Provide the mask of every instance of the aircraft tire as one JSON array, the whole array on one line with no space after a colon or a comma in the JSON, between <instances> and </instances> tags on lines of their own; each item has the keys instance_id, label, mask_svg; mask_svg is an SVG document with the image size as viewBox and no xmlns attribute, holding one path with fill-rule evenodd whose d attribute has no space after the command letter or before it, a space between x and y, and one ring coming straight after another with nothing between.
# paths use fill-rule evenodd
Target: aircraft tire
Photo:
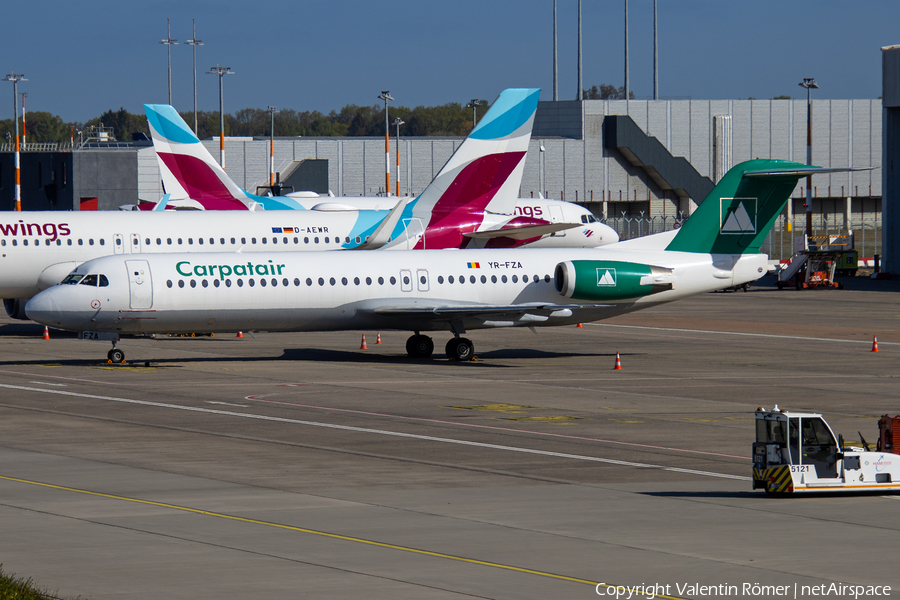
<instances>
[{"instance_id":1,"label":"aircraft tire","mask_svg":"<svg viewBox=\"0 0 900 600\"><path fill-rule=\"evenodd\" d=\"M447 353L449 358L461 361L469 361L474 355L474 344L466 338L455 338L450 340L447 345Z\"/></svg>"},{"instance_id":2,"label":"aircraft tire","mask_svg":"<svg viewBox=\"0 0 900 600\"><path fill-rule=\"evenodd\" d=\"M429 336L421 335L413 335L407 340L406 347L408 355L415 358L428 358L433 354L434 348L434 342Z\"/></svg>"},{"instance_id":3,"label":"aircraft tire","mask_svg":"<svg viewBox=\"0 0 900 600\"><path fill-rule=\"evenodd\" d=\"M125 359L125 355L123 351L119 349L114 348L109 351L107 356L110 361L114 363L122 363Z\"/></svg>"}]
</instances>

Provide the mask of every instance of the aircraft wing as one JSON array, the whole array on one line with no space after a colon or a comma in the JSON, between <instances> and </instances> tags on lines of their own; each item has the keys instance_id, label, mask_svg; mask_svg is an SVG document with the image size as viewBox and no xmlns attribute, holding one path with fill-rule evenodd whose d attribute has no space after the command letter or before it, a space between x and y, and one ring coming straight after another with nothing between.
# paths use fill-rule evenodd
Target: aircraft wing
<instances>
[{"instance_id":1,"label":"aircraft wing","mask_svg":"<svg viewBox=\"0 0 900 600\"><path fill-rule=\"evenodd\" d=\"M519 324L527 325L531 322L545 321L552 316L564 318L573 316L573 310L603 308L610 305L555 304L551 303L532 303L530 304L507 305L455 304L424 306L416 305L384 305L358 309L362 312L369 312L375 315L425 323L448 323L457 329L463 322L480 321L502 321L510 325Z\"/></svg>"},{"instance_id":2,"label":"aircraft wing","mask_svg":"<svg viewBox=\"0 0 900 600\"><path fill-rule=\"evenodd\" d=\"M580 227L582 223L549 223L545 224L529 225L464 233L465 237L480 239L487 239L505 237L519 240L533 238L563 230Z\"/></svg>"}]
</instances>

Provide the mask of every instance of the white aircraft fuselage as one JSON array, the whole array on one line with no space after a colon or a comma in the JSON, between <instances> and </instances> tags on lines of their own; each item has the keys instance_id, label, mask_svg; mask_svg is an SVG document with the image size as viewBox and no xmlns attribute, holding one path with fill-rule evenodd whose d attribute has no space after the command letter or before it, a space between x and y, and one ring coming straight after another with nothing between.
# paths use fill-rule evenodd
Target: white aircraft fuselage
<instances>
[{"instance_id":1,"label":"white aircraft fuselage","mask_svg":"<svg viewBox=\"0 0 900 600\"><path fill-rule=\"evenodd\" d=\"M33 298L26 306L29 318L66 330L126 333L160 333L249 331L319 331L364 329L465 332L470 329L512 326L551 326L596 320L759 278L766 266L766 255L715 255L681 252L598 249L523 249L404 251L377 253L320 252L316 253L236 253L112 256L94 260L78 267L66 281L76 281L83 275L96 275L86 283L62 284ZM590 294L579 297L577 277Z\"/></svg>"}]
</instances>

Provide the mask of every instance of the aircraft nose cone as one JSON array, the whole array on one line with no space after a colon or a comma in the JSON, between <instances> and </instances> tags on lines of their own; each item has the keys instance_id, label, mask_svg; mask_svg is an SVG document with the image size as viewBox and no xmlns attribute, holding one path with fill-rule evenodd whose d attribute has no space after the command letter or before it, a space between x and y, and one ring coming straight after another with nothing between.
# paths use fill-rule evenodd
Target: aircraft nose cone
<instances>
[{"instance_id":1,"label":"aircraft nose cone","mask_svg":"<svg viewBox=\"0 0 900 600\"><path fill-rule=\"evenodd\" d=\"M30 319L38 323L48 325L60 325L60 311L58 305L50 292L52 290L46 290L34 296L26 303L25 310L26 316Z\"/></svg>"}]
</instances>

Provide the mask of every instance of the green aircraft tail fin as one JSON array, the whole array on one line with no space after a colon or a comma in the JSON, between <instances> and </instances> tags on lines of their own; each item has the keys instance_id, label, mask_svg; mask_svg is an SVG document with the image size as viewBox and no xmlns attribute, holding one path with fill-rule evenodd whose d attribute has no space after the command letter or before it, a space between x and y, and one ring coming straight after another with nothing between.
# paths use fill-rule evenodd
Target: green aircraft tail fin
<instances>
[{"instance_id":1,"label":"green aircraft tail fin","mask_svg":"<svg viewBox=\"0 0 900 600\"><path fill-rule=\"evenodd\" d=\"M772 228L777 217L784 207L799 180L812 174L856 170L852 168L826 168L810 166L790 161L767 159L755 159L738 164L728 171L688 220L684 224L669 244L665 250L701 253L731 254L759 253L761 245Z\"/></svg>"}]
</instances>

